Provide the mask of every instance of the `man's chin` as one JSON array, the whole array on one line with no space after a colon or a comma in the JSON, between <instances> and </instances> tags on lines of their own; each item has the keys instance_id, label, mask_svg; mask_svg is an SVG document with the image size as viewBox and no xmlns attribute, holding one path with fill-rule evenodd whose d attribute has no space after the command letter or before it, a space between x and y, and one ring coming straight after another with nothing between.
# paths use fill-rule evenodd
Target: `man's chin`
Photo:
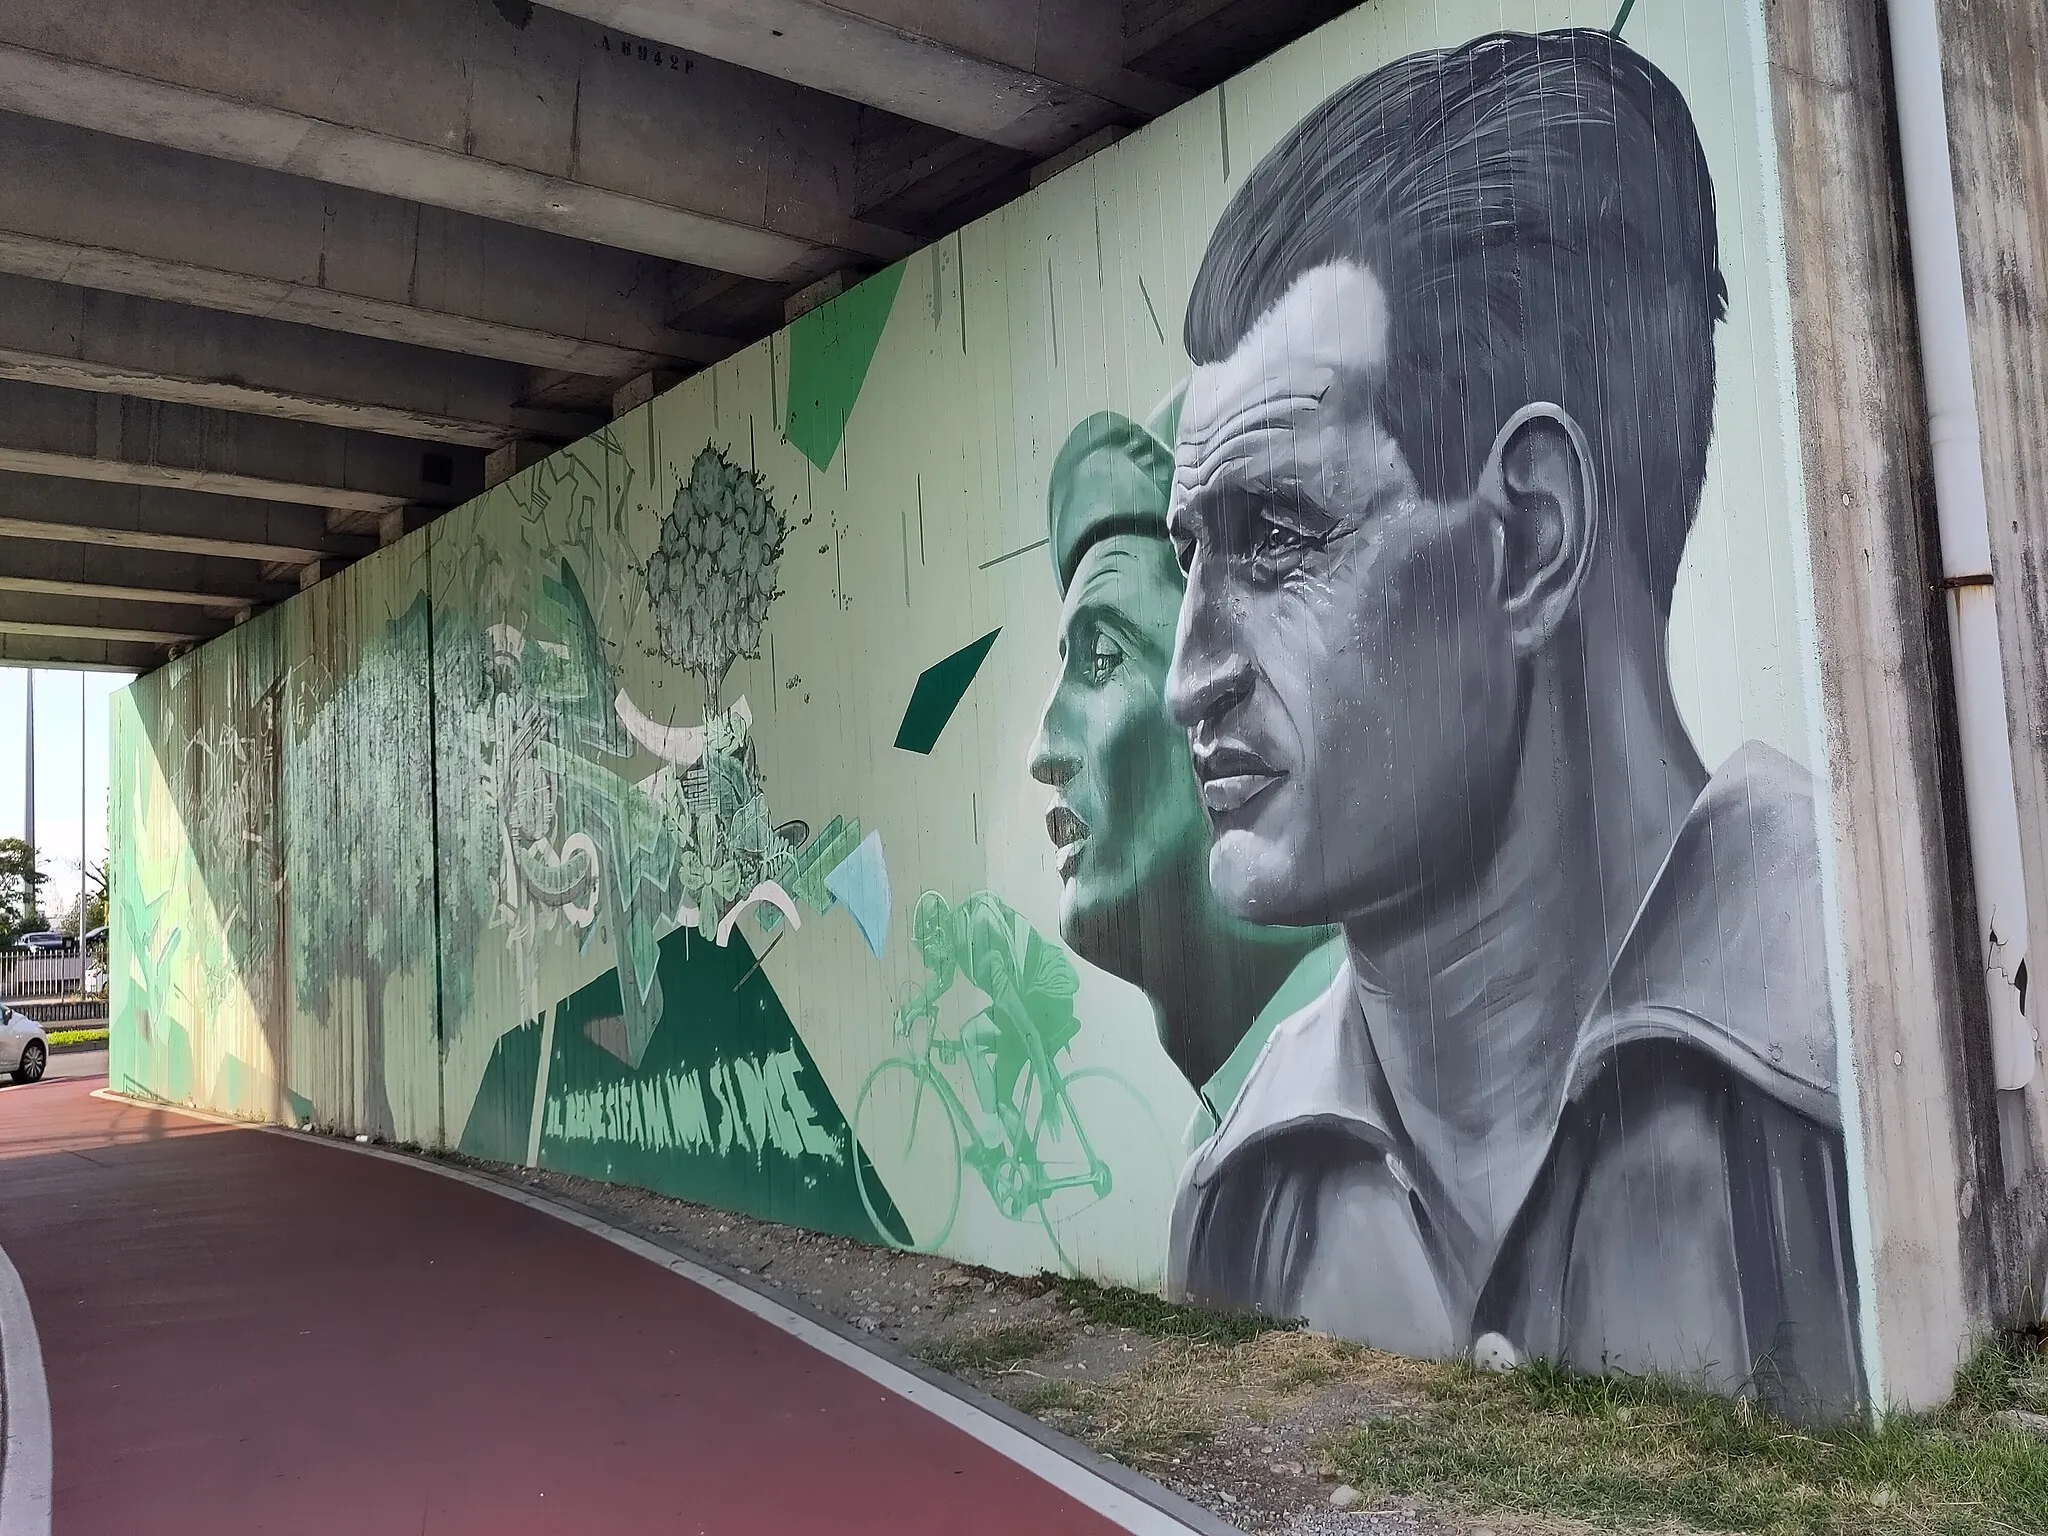
<instances>
[{"instance_id":1,"label":"man's chin","mask_svg":"<svg viewBox=\"0 0 2048 1536\"><path fill-rule=\"evenodd\" d=\"M1090 889L1087 880L1069 880L1064 884L1059 909L1059 925L1062 941L1079 957L1100 969L1127 980L1136 980L1128 972L1135 968L1120 950L1133 950L1139 921L1134 902L1125 895Z\"/></svg>"},{"instance_id":2,"label":"man's chin","mask_svg":"<svg viewBox=\"0 0 2048 1536\"><path fill-rule=\"evenodd\" d=\"M1209 878L1219 906L1233 919L1258 926L1312 926L1327 920L1309 909L1314 906L1313 894L1302 889L1297 860L1290 851L1244 831L1229 832L1212 847L1209 863Z\"/></svg>"}]
</instances>

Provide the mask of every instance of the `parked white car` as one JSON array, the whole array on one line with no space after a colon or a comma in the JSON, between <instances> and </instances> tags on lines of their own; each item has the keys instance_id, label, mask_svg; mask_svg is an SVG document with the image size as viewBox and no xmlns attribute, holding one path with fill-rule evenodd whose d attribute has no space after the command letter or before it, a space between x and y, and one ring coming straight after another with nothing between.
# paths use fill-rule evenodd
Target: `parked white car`
<instances>
[{"instance_id":1,"label":"parked white car","mask_svg":"<svg viewBox=\"0 0 2048 1536\"><path fill-rule=\"evenodd\" d=\"M0 1007L0 1072L10 1073L16 1083L34 1083L42 1078L48 1062L48 1042L42 1026L34 1020L17 1011Z\"/></svg>"}]
</instances>

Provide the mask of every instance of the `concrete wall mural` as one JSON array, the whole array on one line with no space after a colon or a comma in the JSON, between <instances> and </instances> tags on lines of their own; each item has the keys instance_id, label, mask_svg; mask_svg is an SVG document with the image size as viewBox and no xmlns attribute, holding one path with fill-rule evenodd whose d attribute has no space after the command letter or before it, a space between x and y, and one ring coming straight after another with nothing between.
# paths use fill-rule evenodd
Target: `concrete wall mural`
<instances>
[{"instance_id":1,"label":"concrete wall mural","mask_svg":"<svg viewBox=\"0 0 2048 1536\"><path fill-rule=\"evenodd\" d=\"M1366 8L296 600L134 685L117 703L116 1082L131 1091L539 1164L1017 1270L1057 1268L1290 1315L1398 1350L1675 1371L1811 1411L1863 1392L1851 1216L1862 1197L1838 1049L1803 522L1754 8L1638 5L1620 42L1577 6L1443 3Z\"/></svg>"}]
</instances>

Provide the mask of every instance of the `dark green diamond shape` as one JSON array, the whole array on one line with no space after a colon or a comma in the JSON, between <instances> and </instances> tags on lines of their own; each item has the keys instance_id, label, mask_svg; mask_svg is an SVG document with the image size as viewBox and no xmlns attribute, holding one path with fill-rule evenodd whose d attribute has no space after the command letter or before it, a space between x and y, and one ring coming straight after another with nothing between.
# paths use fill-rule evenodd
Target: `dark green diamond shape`
<instances>
[{"instance_id":1,"label":"dark green diamond shape","mask_svg":"<svg viewBox=\"0 0 2048 1536\"><path fill-rule=\"evenodd\" d=\"M895 741L896 748L920 754L929 754L958 707L999 633L997 628L926 669L919 678L904 713Z\"/></svg>"}]
</instances>

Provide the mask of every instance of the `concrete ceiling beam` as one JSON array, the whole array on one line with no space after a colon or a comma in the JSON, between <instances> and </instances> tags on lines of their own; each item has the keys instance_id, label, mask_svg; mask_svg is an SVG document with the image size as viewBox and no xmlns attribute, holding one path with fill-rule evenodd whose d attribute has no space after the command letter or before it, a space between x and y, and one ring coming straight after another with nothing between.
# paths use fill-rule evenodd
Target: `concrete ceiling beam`
<instances>
[{"instance_id":1,"label":"concrete ceiling beam","mask_svg":"<svg viewBox=\"0 0 2048 1536\"><path fill-rule=\"evenodd\" d=\"M0 633L52 640L96 640L165 646L204 640L231 627L231 620L189 608L108 603L11 595L4 615L0 615Z\"/></svg>"},{"instance_id":2,"label":"concrete ceiling beam","mask_svg":"<svg viewBox=\"0 0 2048 1536\"><path fill-rule=\"evenodd\" d=\"M271 605L288 597L295 588L289 583L264 580L250 574L246 562L190 553L105 547L72 542L0 538L0 591L119 601L146 601L226 612Z\"/></svg>"},{"instance_id":3,"label":"concrete ceiling beam","mask_svg":"<svg viewBox=\"0 0 2048 1536\"><path fill-rule=\"evenodd\" d=\"M929 0L551 0L552 7L653 42L666 43L970 137L1046 156L1111 123L1150 119L1181 103L1187 92L1122 68L1121 7L1094 0L972 0L937 5Z\"/></svg>"},{"instance_id":4,"label":"concrete ceiling beam","mask_svg":"<svg viewBox=\"0 0 2048 1536\"><path fill-rule=\"evenodd\" d=\"M14 0L0 15L0 109L776 282L799 282L851 256L884 261L910 254L916 239L854 217L850 201L862 121L854 105L673 49L659 62L619 54L606 30L553 11L529 11L518 25L488 0L296 0L291 6L251 7L239 0L156 0L126 7L118 23L64 0Z\"/></svg>"},{"instance_id":5,"label":"concrete ceiling beam","mask_svg":"<svg viewBox=\"0 0 2048 1536\"><path fill-rule=\"evenodd\" d=\"M166 652L163 646L92 639L29 637L0 633L0 666L29 667L55 667L73 670L136 673L149 671L164 662Z\"/></svg>"},{"instance_id":6,"label":"concrete ceiling beam","mask_svg":"<svg viewBox=\"0 0 2048 1536\"><path fill-rule=\"evenodd\" d=\"M521 404L527 372L517 365L357 336L338 336L280 322L0 274L0 378L96 393L116 394L485 449L527 434L572 440L599 425L604 417Z\"/></svg>"},{"instance_id":7,"label":"concrete ceiling beam","mask_svg":"<svg viewBox=\"0 0 2048 1536\"><path fill-rule=\"evenodd\" d=\"M137 486L152 486L310 505L342 513L372 515L414 503L449 507L482 491L482 456L476 450L443 446L426 449L402 439L182 405L0 380L0 470Z\"/></svg>"},{"instance_id":8,"label":"concrete ceiling beam","mask_svg":"<svg viewBox=\"0 0 2048 1536\"><path fill-rule=\"evenodd\" d=\"M0 540L27 540L291 566L322 560L348 561L363 557L378 547L375 538L330 531L322 509L157 487L104 484L44 476L0 472Z\"/></svg>"},{"instance_id":9,"label":"concrete ceiling beam","mask_svg":"<svg viewBox=\"0 0 2048 1536\"><path fill-rule=\"evenodd\" d=\"M679 359L705 363L729 355L736 343L670 326L678 295L705 282L703 270L395 199L0 112L0 272L619 381Z\"/></svg>"}]
</instances>

